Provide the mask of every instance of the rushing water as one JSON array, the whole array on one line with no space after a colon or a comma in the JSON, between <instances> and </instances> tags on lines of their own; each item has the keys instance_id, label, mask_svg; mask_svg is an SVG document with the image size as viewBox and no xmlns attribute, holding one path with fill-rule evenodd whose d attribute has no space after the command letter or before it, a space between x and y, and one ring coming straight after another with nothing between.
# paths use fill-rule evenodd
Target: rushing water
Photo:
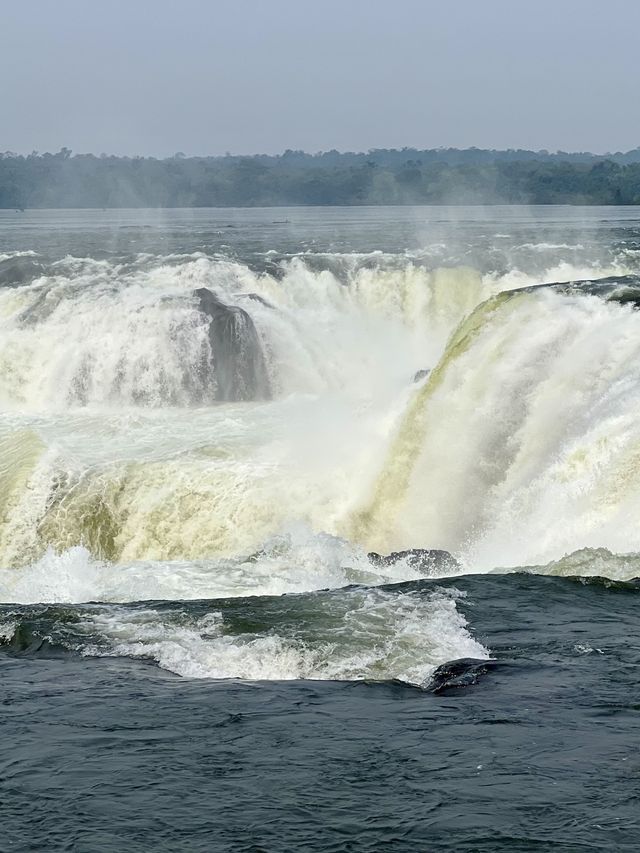
<instances>
[{"instance_id":1,"label":"rushing water","mask_svg":"<svg viewBox=\"0 0 640 853\"><path fill-rule=\"evenodd\" d=\"M640 566L640 215L636 208L362 208L346 209L0 212L0 665L6 691L0 789L6 850L143 851L637 850L636 813L636 583ZM470 658L456 675L442 665Z\"/></svg>"}]
</instances>

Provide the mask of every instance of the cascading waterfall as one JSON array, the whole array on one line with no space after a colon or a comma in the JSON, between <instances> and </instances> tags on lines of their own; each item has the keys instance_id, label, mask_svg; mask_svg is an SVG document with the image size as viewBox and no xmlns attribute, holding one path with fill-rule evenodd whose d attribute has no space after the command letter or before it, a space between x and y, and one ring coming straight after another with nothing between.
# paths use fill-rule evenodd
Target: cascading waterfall
<instances>
[{"instance_id":1,"label":"cascading waterfall","mask_svg":"<svg viewBox=\"0 0 640 853\"><path fill-rule=\"evenodd\" d=\"M120 606L74 617L73 640L61 626L60 642L88 653L150 656L177 673L200 676L351 678L400 676L421 684L439 662L462 654L485 658L488 652L468 634L454 595L423 598L393 592L340 594L320 600L315 591L357 584L367 588L424 577L525 566L550 574L597 573L626 578L638 573L636 524L640 435L636 418L640 330L636 280L622 264L574 266L553 263L544 273L483 273L467 265L435 266L415 258L373 255L295 256L256 269L222 255L143 255L119 261L69 257L49 263L27 252L0 258L0 599L4 601L101 601ZM225 599L299 593L299 602L333 626L307 636L289 626L245 636L228 627L228 614L207 613L190 621L154 610L130 611L127 602L145 599ZM419 560L405 549L442 549L454 555ZM0 629L17 644L26 625ZM348 626L357 626L358 643L347 644ZM369 553L399 552L385 560Z\"/></svg>"},{"instance_id":2,"label":"cascading waterfall","mask_svg":"<svg viewBox=\"0 0 640 853\"><path fill-rule=\"evenodd\" d=\"M7 413L0 430L6 435L2 466L15 510L4 514L0 544L4 564L29 564L50 546L59 552L81 544L99 559L191 559L234 554L255 548L289 522L301 520L316 529L340 532L353 497L365 486L371 453L380 453L388 422L402 406L415 371L431 363L449 331L476 304L484 288L480 275L468 269L426 271L409 265L398 272L357 269L348 283L325 271L314 273L297 260L284 265L280 277L253 274L242 265L200 258L173 259L160 267L69 259L55 264L51 274L1 292L0 393ZM25 435L41 449L21 478L21 494L10 484ZM274 396L269 407L259 402ZM29 526L15 518L30 518Z\"/></svg>"},{"instance_id":3,"label":"cascading waterfall","mask_svg":"<svg viewBox=\"0 0 640 853\"><path fill-rule=\"evenodd\" d=\"M299 258L282 265L279 275L254 273L240 263L198 257L123 264L67 258L30 282L1 291L0 392L5 408L0 447L3 511L0 527L0 555L5 566L31 564L50 547L60 552L80 545L106 561L202 559L247 554L294 522L351 539L356 546L384 551L427 546L451 550L470 568L549 561L585 546L632 550L638 546L630 533L616 534L616 519L633 511L635 458L634 397L620 392L636 381L634 362L638 317L633 308L634 281L616 277L606 284L501 290L501 281L464 268L427 270L408 263L398 269L355 267L345 281L326 270L312 271ZM411 378L422 368L431 372L416 385ZM565 522L559 528L551 522L560 508Z\"/></svg>"},{"instance_id":4,"label":"cascading waterfall","mask_svg":"<svg viewBox=\"0 0 640 853\"><path fill-rule=\"evenodd\" d=\"M422 541L451 550L476 569L513 564L547 562L584 546L626 551L640 549L633 520L640 497L640 435L637 424L640 316L634 308L640 292L637 279L601 284L588 282L572 286L529 288L503 293L484 302L454 333L437 367L410 403L393 440L370 505L358 516L359 534L372 538L377 548L410 547Z\"/></svg>"},{"instance_id":5,"label":"cascading waterfall","mask_svg":"<svg viewBox=\"0 0 640 853\"><path fill-rule=\"evenodd\" d=\"M333 388L374 393L381 378L389 383L434 359L452 326L483 297L483 283L479 274L469 269L425 271L410 264L400 271L357 269L347 283L327 271L313 272L297 259L283 266L280 276L256 275L240 263L202 258L183 260L173 258L161 265L115 264L87 259L67 259L26 285L0 290L0 399L5 407L36 410L94 405L111 407L142 406L182 406L213 403L218 383L222 400L317 392ZM229 355L246 362L235 375Z\"/></svg>"}]
</instances>

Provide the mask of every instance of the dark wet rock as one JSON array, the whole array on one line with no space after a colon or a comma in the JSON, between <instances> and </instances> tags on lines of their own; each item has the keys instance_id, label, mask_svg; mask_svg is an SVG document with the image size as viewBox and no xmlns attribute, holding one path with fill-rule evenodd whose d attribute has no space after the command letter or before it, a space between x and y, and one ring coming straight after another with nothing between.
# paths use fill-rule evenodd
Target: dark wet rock
<instances>
[{"instance_id":1,"label":"dark wet rock","mask_svg":"<svg viewBox=\"0 0 640 853\"><path fill-rule=\"evenodd\" d=\"M418 382L427 377L428 377L431 371L430 369L421 369L416 372L413 378L414 383Z\"/></svg>"},{"instance_id":2,"label":"dark wet rock","mask_svg":"<svg viewBox=\"0 0 640 853\"><path fill-rule=\"evenodd\" d=\"M43 265L32 258L28 256L17 256L0 261L0 286L12 286L26 284L45 274L45 269Z\"/></svg>"},{"instance_id":3,"label":"dark wet rock","mask_svg":"<svg viewBox=\"0 0 640 853\"><path fill-rule=\"evenodd\" d=\"M403 559L408 565L421 571L427 576L441 571L455 571L460 568L460 564L448 551L437 549L410 549L391 553L387 555L382 555L376 552L371 552L367 555L370 562L377 567L391 566Z\"/></svg>"},{"instance_id":4,"label":"dark wet rock","mask_svg":"<svg viewBox=\"0 0 640 853\"><path fill-rule=\"evenodd\" d=\"M578 294L598 297L607 301L611 301L640 308L640 276L634 275L622 275L618 276L610 276L597 279L590 279L532 285L510 291L510 297L525 292L531 293L541 290L551 290L563 294L571 295Z\"/></svg>"},{"instance_id":5,"label":"dark wet rock","mask_svg":"<svg viewBox=\"0 0 640 853\"><path fill-rule=\"evenodd\" d=\"M216 389L216 399L222 401L241 401L270 399L271 392L267 369L261 342L254 324L249 314L242 308L227 305L206 288L200 288L194 292L199 299L201 311L210 317L209 337L213 361Z\"/></svg>"},{"instance_id":6,"label":"dark wet rock","mask_svg":"<svg viewBox=\"0 0 640 853\"><path fill-rule=\"evenodd\" d=\"M608 297L608 301L614 301L624 305L632 305L636 308L640 308L640 286L627 286L625 285L612 291Z\"/></svg>"},{"instance_id":7,"label":"dark wet rock","mask_svg":"<svg viewBox=\"0 0 640 853\"><path fill-rule=\"evenodd\" d=\"M574 282L564 286L560 285L558 289L564 292L577 292L601 297L608 301L613 301L622 304L629 304L640 308L640 279L636 276L628 276L612 276L595 280L587 280Z\"/></svg>"},{"instance_id":8,"label":"dark wet rock","mask_svg":"<svg viewBox=\"0 0 640 853\"><path fill-rule=\"evenodd\" d=\"M477 683L479 678L498 665L495 659L487 659L461 658L443 664L438 667L424 687L427 691L438 694L447 691L467 687Z\"/></svg>"}]
</instances>

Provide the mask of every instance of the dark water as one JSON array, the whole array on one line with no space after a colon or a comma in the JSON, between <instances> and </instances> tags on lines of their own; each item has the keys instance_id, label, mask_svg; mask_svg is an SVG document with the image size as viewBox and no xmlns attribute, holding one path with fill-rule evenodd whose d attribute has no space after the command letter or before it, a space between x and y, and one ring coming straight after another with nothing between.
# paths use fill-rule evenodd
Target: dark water
<instances>
[{"instance_id":1,"label":"dark water","mask_svg":"<svg viewBox=\"0 0 640 853\"><path fill-rule=\"evenodd\" d=\"M3 836L0 847L7 850L132 851L399 851L403 850L526 851L637 850L639 841L640 760L636 751L640 727L638 587L632 583L515 575L456 578L454 585L468 595L459 605L476 635L500 663L474 685L435 694L396 684L318 681L254 683L202 681L175 677L149 664L122 659L82 658L60 648L38 649L33 637L25 650L6 649L1 658L3 754L0 764ZM21 609L34 634L51 632L52 624L26 605ZM427 594L435 581L408 585L417 593ZM454 581L438 581L439 589Z\"/></svg>"}]
</instances>

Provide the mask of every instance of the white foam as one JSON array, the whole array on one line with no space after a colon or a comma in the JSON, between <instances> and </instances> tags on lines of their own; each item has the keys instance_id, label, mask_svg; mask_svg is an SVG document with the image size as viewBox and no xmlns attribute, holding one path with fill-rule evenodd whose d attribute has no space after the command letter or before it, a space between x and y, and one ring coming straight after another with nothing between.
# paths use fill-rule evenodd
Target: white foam
<instances>
[{"instance_id":1,"label":"white foam","mask_svg":"<svg viewBox=\"0 0 640 853\"><path fill-rule=\"evenodd\" d=\"M84 646L84 654L151 658L164 668L189 678L228 678L258 680L315 679L330 680L385 680L396 678L415 684L423 684L439 664L461 657L488 658L489 652L469 635L464 617L457 611L454 592L423 595L372 590L354 590L325 595L305 604L314 611L314 626L308 629L271 630L267 635L231 633L222 612L214 611L190 623L185 617L172 620L167 613L151 609L133 612L122 610L103 611L91 617L85 627L90 635L98 635L101 642ZM290 622L295 620L296 601L292 599L287 601L291 611Z\"/></svg>"},{"instance_id":2,"label":"white foam","mask_svg":"<svg viewBox=\"0 0 640 853\"><path fill-rule=\"evenodd\" d=\"M442 547L462 556L471 570L526 563L545 563L588 545L622 552L640 549L635 520L640 502L637 468L640 455L638 315L630 309L595 299L539 293L517 298L490 314L468 348L449 360L439 390L429 398L416 432L408 485L393 496L395 509L375 531L357 532L353 519L385 476L396 433L426 386L411 383L415 369L436 366L451 330L489 294L539 281L592 277L615 269L556 264L541 277L522 270L484 277L468 268L428 270L416 263L380 256L342 260L342 277L297 258L283 263L280 276L256 273L243 264L197 254L162 258L142 256L129 265L69 257L53 266L45 280L0 292L0 394L6 407L0 416L0 555L2 594L25 600L101 600L283 593L381 577L362 556L367 548ZM267 349L277 399L269 403L191 407L186 383L207 344L207 327L190 294L203 285L250 309ZM283 534L298 543L280 553L273 543ZM242 559L271 542L258 561ZM409 566L398 565L399 579L414 577ZM275 307L242 296L257 293ZM353 547L335 543L356 537Z\"/></svg>"},{"instance_id":3,"label":"white foam","mask_svg":"<svg viewBox=\"0 0 640 853\"><path fill-rule=\"evenodd\" d=\"M18 622L11 620L0 621L0 643L9 643L13 637L18 626Z\"/></svg>"},{"instance_id":4,"label":"white foam","mask_svg":"<svg viewBox=\"0 0 640 853\"><path fill-rule=\"evenodd\" d=\"M200 365L209 356L208 319L198 309L193 290L208 286L229 304L239 304L251 313L268 353L274 387L279 394L348 389L360 397L394 389L437 356L451 328L484 297L480 275L464 269L428 271L411 263L396 269L352 267L346 283L329 271L311 271L299 257L283 264L282 277L253 273L247 266L224 259L199 256L172 256L154 263L146 256L129 265L69 257L51 267L48 275L27 286L5 289L0 293L0 398L6 407L59 411L77 405L124 406L130 405L167 406L209 400ZM253 293L268 301L269 306L246 296Z\"/></svg>"},{"instance_id":5,"label":"white foam","mask_svg":"<svg viewBox=\"0 0 640 853\"><path fill-rule=\"evenodd\" d=\"M37 603L82 602L100 599L100 577L105 568L102 564L94 560L86 548L76 547L60 554L55 553L51 548L39 561L21 570L11 569L0 570L0 602L5 603Z\"/></svg>"},{"instance_id":6,"label":"white foam","mask_svg":"<svg viewBox=\"0 0 640 853\"><path fill-rule=\"evenodd\" d=\"M433 392L420 391L419 409L410 414L403 431L416 451L406 488L396 503L395 518L387 519L388 538L383 547L408 547L426 542L461 555L471 569L490 568L499 565L543 564L585 547L605 547L614 552L640 551L640 528L634 523L640 504L640 314L631 308L592 297L563 296L545 290L520 295L497 306L460 348L446 359Z\"/></svg>"},{"instance_id":7,"label":"white foam","mask_svg":"<svg viewBox=\"0 0 640 853\"><path fill-rule=\"evenodd\" d=\"M32 250L15 250L17 251L5 252L0 252L0 262L10 259L18 257L34 257L38 254Z\"/></svg>"},{"instance_id":8,"label":"white foam","mask_svg":"<svg viewBox=\"0 0 640 853\"><path fill-rule=\"evenodd\" d=\"M40 559L19 569L0 569L0 602L23 603L48 602L82 603L87 601L118 602L149 600L192 600L228 597L277 595L343 587L352 584L378 585L419 579L426 576L406 559L401 559L388 566L380 567L370 563L364 549L327 534L314 534L306 525L290 525L288 531L269 540L256 554L223 559L152 561L114 563L93 558L86 547L77 546L59 553L50 548ZM446 568L439 572L430 576L444 577Z\"/></svg>"}]
</instances>

